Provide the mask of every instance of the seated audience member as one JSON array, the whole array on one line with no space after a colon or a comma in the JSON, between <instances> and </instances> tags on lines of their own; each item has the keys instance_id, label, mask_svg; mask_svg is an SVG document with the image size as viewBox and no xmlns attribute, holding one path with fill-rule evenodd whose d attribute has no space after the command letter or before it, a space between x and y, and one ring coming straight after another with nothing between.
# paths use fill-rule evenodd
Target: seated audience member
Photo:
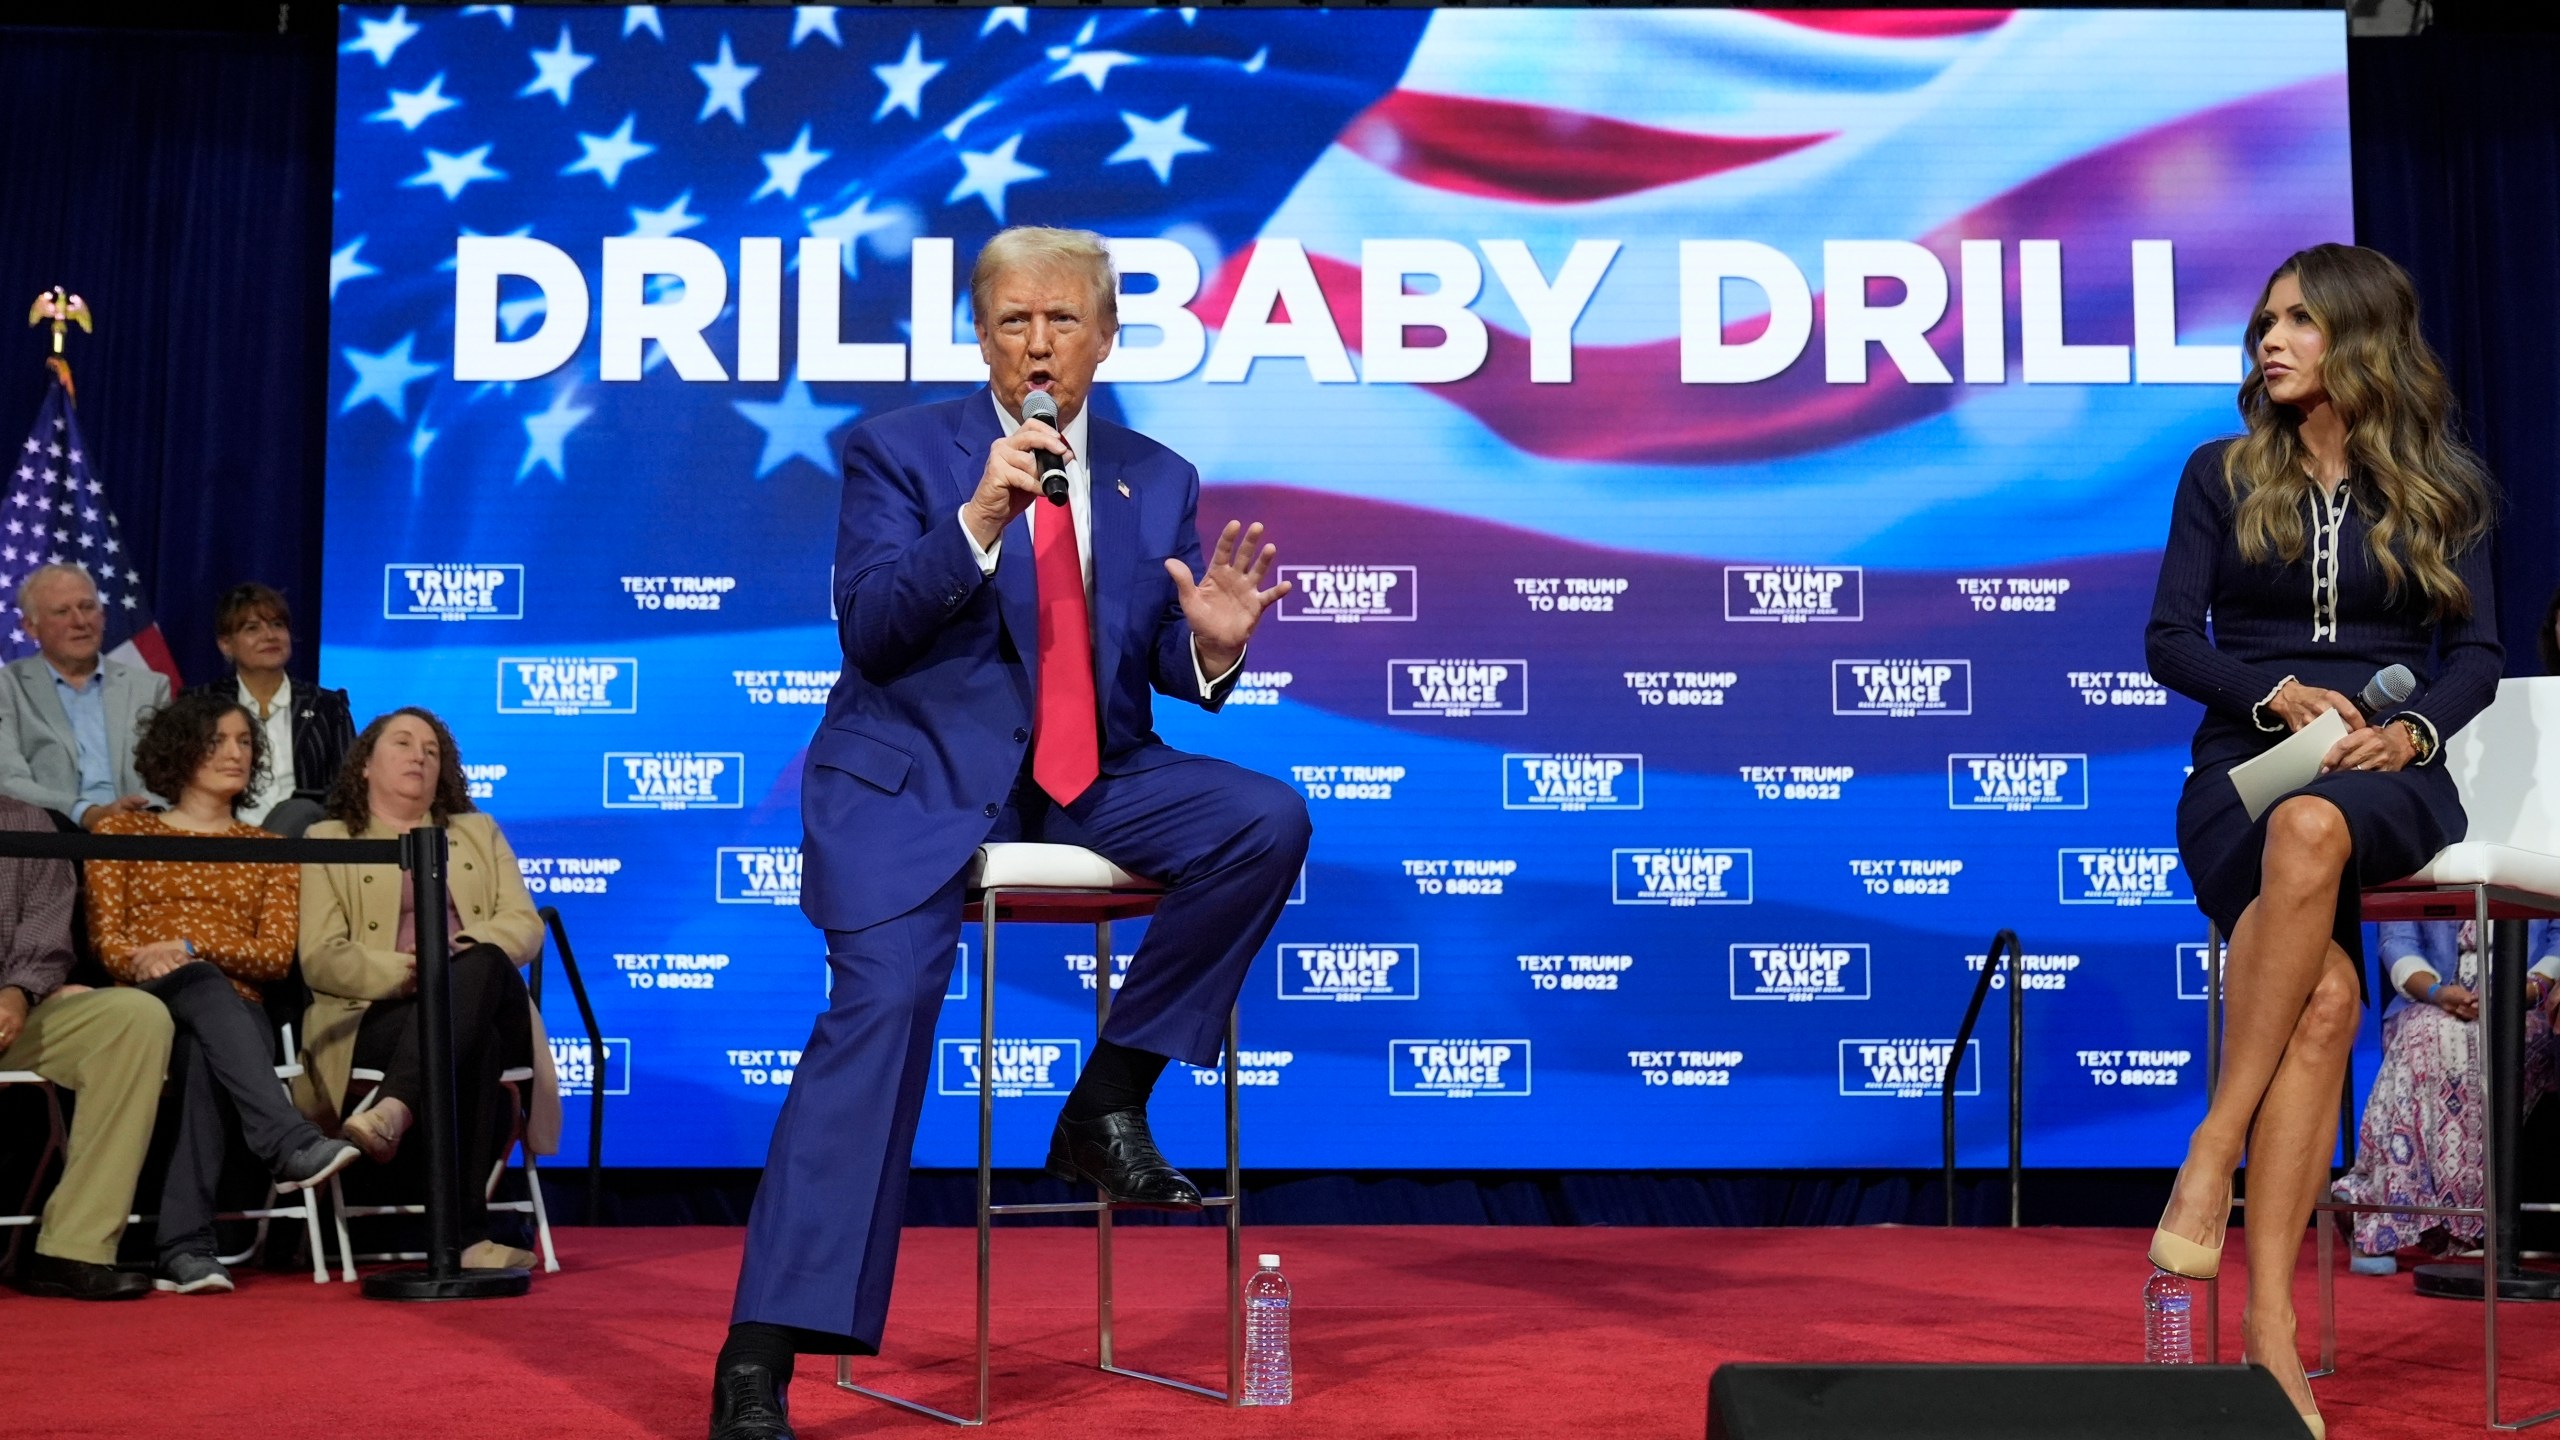
<instances>
[{"instance_id":1,"label":"seated audience member","mask_svg":"<svg viewBox=\"0 0 2560 1440\"><path fill-rule=\"evenodd\" d=\"M102 657L104 614L95 584L85 570L67 563L40 566L20 582L16 596L24 631L39 644L39 653L0 667L0 792L93 829L109 814L146 808L153 802L131 760L144 712L169 699L168 680L155 672Z\"/></svg>"},{"instance_id":2,"label":"seated audience member","mask_svg":"<svg viewBox=\"0 0 2560 1440\"><path fill-rule=\"evenodd\" d=\"M292 838L324 815L323 803L355 734L346 692L293 682L284 670L294 654L290 610L282 594L266 585L245 582L223 593L216 614L216 644L233 668L233 674L202 687L238 700L264 730L268 768L239 809L240 820Z\"/></svg>"},{"instance_id":3,"label":"seated audience member","mask_svg":"<svg viewBox=\"0 0 2560 1440\"><path fill-rule=\"evenodd\" d=\"M2383 922L2380 949L2395 991L2384 1021L2384 1058L2367 1100L2359 1133L2356 1167L2331 1187L2338 1200L2471 1208L2481 1204L2482 1108L2478 1072L2479 960L2473 922ZM2358 1213L2353 1222L2356 1273L2391 1274L2399 1250L2416 1246L2438 1253L2475 1248L2483 1228L2476 1217ZM2540 920L2529 927L2524 1101L2528 1109L2554 1086L2551 1010L2560 1000L2560 924Z\"/></svg>"},{"instance_id":4,"label":"seated audience member","mask_svg":"<svg viewBox=\"0 0 2560 1440\"><path fill-rule=\"evenodd\" d=\"M357 1158L355 1147L326 1136L296 1109L275 1074L274 1042L258 987L284 978L293 966L298 929L298 867L284 864L91 860L87 865L88 923L94 954L120 981L140 987L164 1003L177 1028L169 1072L180 1093L180 1131L159 1201L157 1288L186 1294L230 1291L233 1281L215 1256L215 1193L233 1120L246 1144L287 1191L308 1188ZM92 826L99 834L274 839L234 815L262 763L262 733L242 706L225 696L197 690L152 714L135 748L135 765L152 791L177 796L169 812L115 811Z\"/></svg>"},{"instance_id":5,"label":"seated audience member","mask_svg":"<svg viewBox=\"0 0 2560 1440\"><path fill-rule=\"evenodd\" d=\"M95 1300L139 1298L153 1289L148 1278L113 1266L153 1126L173 1029L166 1009L148 995L132 990L95 991L63 983L73 963L70 928L76 893L73 867L68 860L0 859L0 1071L32 1071L76 1094L60 1181L46 1206L31 1256L22 1262L14 1284L30 1295ZM42 810L0 796L0 829L51 832L55 827Z\"/></svg>"},{"instance_id":6,"label":"seated audience member","mask_svg":"<svg viewBox=\"0 0 2560 1440\"><path fill-rule=\"evenodd\" d=\"M556 1078L519 968L540 953L544 931L509 844L492 819L473 808L450 731L432 713L411 706L376 718L358 735L328 801L329 818L310 827L308 839L393 839L424 824L449 832L447 915L462 1185L462 1264L472 1268L529 1268L535 1256L490 1239L485 1188L510 1147L516 1104L499 1081L505 1068L533 1065L537 1078L526 1145L540 1153L557 1145L559 1107ZM305 1024L305 1108L381 1163L392 1159L419 1109L424 1081L418 1050L414 892L407 873L394 866L316 865L303 867L300 930L305 979L313 992ZM353 1067L384 1073L373 1106L350 1116L347 1089Z\"/></svg>"}]
</instances>

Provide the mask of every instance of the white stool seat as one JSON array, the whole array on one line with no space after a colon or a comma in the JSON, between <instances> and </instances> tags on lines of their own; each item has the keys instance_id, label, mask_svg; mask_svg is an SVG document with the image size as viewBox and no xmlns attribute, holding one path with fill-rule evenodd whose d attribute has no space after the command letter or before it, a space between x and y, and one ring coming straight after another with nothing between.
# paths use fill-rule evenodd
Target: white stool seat
<instances>
[{"instance_id":1,"label":"white stool seat","mask_svg":"<svg viewBox=\"0 0 2560 1440\"><path fill-rule=\"evenodd\" d=\"M2465 841L2443 848L2420 871L2395 883L2393 887L2486 885L2525 891L2548 896L2560 896L2560 856L2496 843Z\"/></svg>"},{"instance_id":2,"label":"white stool seat","mask_svg":"<svg viewBox=\"0 0 2560 1440\"><path fill-rule=\"evenodd\" d=\"M1074 845L1026 842L1000 842L979 846L968 867L966 885L969 890L1036 888L1131 891L1155 891L1163 889L1157 882L1129 873L1092 850Z\"/></svg>"}]
</instances>

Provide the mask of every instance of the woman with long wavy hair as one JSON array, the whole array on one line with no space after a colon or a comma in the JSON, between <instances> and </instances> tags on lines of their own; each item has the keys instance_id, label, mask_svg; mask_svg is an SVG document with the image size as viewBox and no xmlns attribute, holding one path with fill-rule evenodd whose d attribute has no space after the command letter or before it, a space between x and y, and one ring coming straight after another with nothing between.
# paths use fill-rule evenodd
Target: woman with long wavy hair
<instances>
[{"instance_id":1,"label":"woman with long wavy hair","mask_svg":"<svg viewBox=\"0 0 2560 1440\"><path fill-rule=\"evenodd\" d=\"M2358 892L2408 875L2466 832L2467 819L2441 760L2443 743L2493 698L2504 655L2495 631L2489 547L2495 501L2488 473L2455 434L2453 400L2439 364L2419 333L2415 292L2403 270L2376 251L2327 243L2294 254L2274 272L2247 327L2249 367L2238 396L2246 433L2196 450L2179 483L2147 640L2149 667L2162 683L2205 705L2177 818L2180 849L2201 908L2228 938L2227 1006L2219 1084L2191 1143L2149 1253L2159 1268L2201 1279L2216 1274L2237 1163L2250 1160L2246 1357L2275 1373L2316 1435L2323 1431L2295 1345L2291 1285L2303 1231L2328 1174L2342 1080L2365 989ZM2315 778L2250 819L2227 772L2330 711L2348 724ZM2353 698L2378 670L2397 663L2422 677L2409 698L2368 716Z\"/></svg>"}]
</instances>

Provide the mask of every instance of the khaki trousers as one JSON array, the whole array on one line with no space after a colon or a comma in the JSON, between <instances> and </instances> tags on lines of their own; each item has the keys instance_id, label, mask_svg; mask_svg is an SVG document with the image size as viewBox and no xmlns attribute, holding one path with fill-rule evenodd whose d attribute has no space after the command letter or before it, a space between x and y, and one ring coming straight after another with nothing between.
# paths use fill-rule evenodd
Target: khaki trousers
<instances>
[{"instance_id":1,"label":"khaki trousers","mask_svg":"<svg viewBox=\"0 0 2560 1440\"><path fill-rule=\"evenodd\" d=\"M151 1136L173 1034L171 1017L158 1000L137 989L119 988L51 998L33 1009L19 1038L0 1054L0 1070L30 1070L79 1096L67 1138L63 1175L44 1211L36 1251L61 1259L98 1264L112 1263L131 1208L134 1188Z\"/></svg>"}]
</instances>

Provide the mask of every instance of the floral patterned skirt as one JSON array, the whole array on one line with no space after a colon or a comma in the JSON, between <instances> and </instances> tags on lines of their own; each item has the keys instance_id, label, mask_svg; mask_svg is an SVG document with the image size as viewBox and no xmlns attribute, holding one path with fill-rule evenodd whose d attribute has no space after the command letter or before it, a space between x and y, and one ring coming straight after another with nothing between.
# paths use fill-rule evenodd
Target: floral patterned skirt
<instances>
[{"instance_id":1,"label":"floral patterned skirt","mask_svg":"<svg viewBox=\"0 0 2560 1440\"><path fill-rule=\"evenodd\" d=\"M2384 1021L2384 1059L2362 1114L2356 1167L2333 1183L2335 1198L2355 1203L2469 1207L2480 1205L2484 1107L2474 1046L2482 1039L2478 1023L2461 1021L2430 1003L2402 1007ZM2354 1247L2361 1254L2380 1255L2419 1245L2428 1231L2442 1231L2466 1243L2477 1243L2483 1226L2477 1218L2375 1213L2354 1216ZM2554 1088L2556 1045L2545 1017L2537 1009L2527 1015L2524 1102L2527 1112ZM2464 981L2471 980L2471 965L2464 964Z\"/></svg>"}]
</instances>

